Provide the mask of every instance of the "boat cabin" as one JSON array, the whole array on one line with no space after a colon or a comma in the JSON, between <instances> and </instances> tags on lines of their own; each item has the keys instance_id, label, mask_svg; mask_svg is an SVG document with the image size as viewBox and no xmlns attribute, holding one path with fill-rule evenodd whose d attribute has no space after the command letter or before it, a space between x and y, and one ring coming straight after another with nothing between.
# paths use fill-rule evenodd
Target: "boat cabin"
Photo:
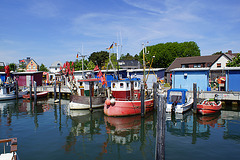
<instances>
[{"instance_id":1,"label":"boat cabin","mask_svg":"<svg viewBox=\"0 0 240 160\"><path fill-rule=\"evenodd\" d=\"M171 103L177 102L177 104L185 104L187 102L187 98L186 94L188 90L186 89L181 89L176 88L172 89L169 89L167 92L167 103L169 104L173 104Z\"/></svg>"},{"instance_id":2,"label":"boat cabin","mask_svg":"<svg viewBox=\"0 0 240 160\"><path fill-rule=\"evenodd\" d=\"M111 84L111 88L112 96L117 100L139 100L140 98L140 78L128 79L127 77L127 79L112 81Z\"/></svg>"}]
</instances>

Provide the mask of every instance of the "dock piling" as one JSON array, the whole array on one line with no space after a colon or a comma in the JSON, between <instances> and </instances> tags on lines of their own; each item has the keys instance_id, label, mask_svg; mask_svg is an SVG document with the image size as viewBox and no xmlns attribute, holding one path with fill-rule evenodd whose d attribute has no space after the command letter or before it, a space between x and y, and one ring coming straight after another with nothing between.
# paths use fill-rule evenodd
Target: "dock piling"
<instances>
[{"instance_id":1,"label":"dock piling","mask_svg":"<svg viewBox=\"0 0 240 160\"><path fill-rule=\"evenodd\" d=\"M34 83L34 101L37 100L37 85L35 80ZM31 95L30 94L30 96L31 96Z\"/></svg>"},{"instance_id":2,"label":"dock piling","mask_svg":"<svg viewBox=\"0 0 240 160\"><path fill-rule=\"evenodd\" d=\"M61 100L61 83L59 83L59 104Z\"/></svg>"},{"instance_id":3,"label":"dock piling","mask_svg":"<svg viewBox=\"0 0 240 160\"><path fill-rule=\"evenodd\" d=\"M197 84L195 83L193 83L193 102L194 100L193 105L193 113L195 113L196 115L197 111Z\"/></svg>"},{"instance_id":4,"label":"dock piling","mask_svg":"<svg viewBox=\"0 0 240 160\"><path fill-rule=\"evenodd\" d=\"M157 107L157 83L153 83L153 93L154 105L154 109L158 108Z\"/></svg>"},{"instance_id":5,"label":"dock piling","mask_svg":"<svg viewBox=\"0 0 240 160\"><path fill-rule=\"evenodd\" d=\"M141 98L140 96L141 102L141 117L144 117L145 115L145 107L144 100L145 92L144 85L142 82L141 87L141 93L140 91L141 95Z\"/></svg>"},{"instance_id":6,"label":"dock piling","mask_svg":"<svg viewBox=\"0 0 240 160\"><path fill-rule=\"evenodd\" d=\"M158 104L159 102L158 106L159 106L157 110L157 126L156 142L156 146L155 159L158 160L165 160L165 128L166 110L166 100L164 95L162 94L158 94L159 99Z\"/></svg>"},{"instance_id":7,"label":"dock piling","mask_svg":"<svg viewBox=\"0 0 240 160\"><path fill-rule=\"evenodd\" d=\"M57 96L56 91L56 79L54 82L54 102L56 99L56 94Z\"/></svg>"},{"instance_id":8,"label":"dock piling","mask_svg":"<svg viewBox=\"0 0 240 160\"><path fill-rule=\"evenodd\" d=\"M89 91L89 96L90 100L89 98L90 107L90 109L89 107L91 114L93 110L92 107L92 93L93 95L92 91L93 87L93 82L89 82L90 87L89 85L90 89L89 88L90 93Z\"/></svg>"},{"instance_id":9,"label":"dock piling","mask_svg":"<svg viewBox=\"0 0 240 160\"><path fill-rule=\"evenodd\" d=\"M16 80L16 98L18 101L18 80Z\"/></svg>"},{"instance_id":10,"label":"dock piling","mask_svg":"<svg viewBox=\"0 0 240 160\"><path fill-rule=\"evenodd\" d=\"M29 84L30 86L29 85L30 89L30 100L32 100L32 80L30 78L30 82Z\"/></svg>"}]
</instances>

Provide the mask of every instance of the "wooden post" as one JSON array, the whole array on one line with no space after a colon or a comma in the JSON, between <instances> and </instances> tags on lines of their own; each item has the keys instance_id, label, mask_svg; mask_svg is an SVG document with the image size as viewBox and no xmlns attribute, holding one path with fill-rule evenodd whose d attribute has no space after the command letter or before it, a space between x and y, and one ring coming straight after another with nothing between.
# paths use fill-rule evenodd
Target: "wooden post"
<instances>
[{"instance_id":1,"label":"wooden post","mask_svg":"<svg viewBox=\"0 0 240 160\"><path fill-rule=\"evenodd\" d=\"M32 100L32 82L30 78L30 85L29 83L30 87L30 100Z\"/></svg>"},{"instance_id":2,"label":"wooden post","mask_svg":"<svg viewBox=\"0 0 240 160\"><path fill-rule=\"evenodd\" d=\"M141 98L141 117L144 117L145 115L145 109L144 98L145 94L144 90L145 92L144 85L145 84L141 84L141 92L140 90L141 95L140 100Z\"/></svg>"},{"instance_id":3,"label":"wooden post","mask_svg":"<svg viewBox=\"0 0 240 160\"><path fill-rule=\"evenodd\" d=\"M91 113L93 111L92 106L92 94L93 82L89 82L89 86L90 84L89 89L89 96L90 100L89 98L90 108L89 107L90 111Z\"/></svg>"},{"instance_id":4,"label":"wooden post","mask_svg":"<svg viewBox=\"0 0 240 160\"><path fill-rule=\"evenodd\" d=\"M59 84L59 103L61 100L61 81Z\"/></svg>"},{"instance_id":5,"label":"wooden post","mask_svg":"<svg viewBox=\"0 0 240 160\"><path fill-rule=\"evenodd\" d=\"M195 83L193 83L193 102L194 100L193 105L193 113L197 113L197 84Z\"/></svg>"},{"instance_id":6,"label":"wooden post","mask_svg":"<svg viewBox=\"0 0 240 160\"><path fill-rule=\"evenodd\" d=\"M159 83L153 83L153 93L154 105L154 109L158 108L157 107L157 84Z\"/></svg>"},{"instance_id":7,"label":"wooden post","mask_svg":"<svg viewBox=\"0 0 240 160\"><path fill-rule=\"evenodd\" d=\"M166 100L164 95L162 94L158 94L159 98L159 105L157 115L157 127L156 142L156 146L155 159L158 160L165 160L165 128L166 110Z\"/></svg>"},{"instance_id":8,"label":"wooden post","mask_svg":"<svg viewBox=\"0 0 240 160\"><path fill-rule=\"evenodd\" d=\"M18 101L18 80L16 80L16 98Z\"/></svg>"},{"instance_id":9,"label":"wooden post","mask_svg":"<svg viewBox=\"0 0 240 160\"><path fill-rule=\"evenodd\" d=\"M37 88L36 81L34 81L34 101L37 100Z\"/></svg>"},{"instance_id":10,"label":"wooden post","mask_svg":"<svg viewBox=\"0 0 240 160\"><path fill-rule=\"evenodd\" d=\"M56 79L54 82L54 102L56 99Z\"/></svg>"}]
</instances>

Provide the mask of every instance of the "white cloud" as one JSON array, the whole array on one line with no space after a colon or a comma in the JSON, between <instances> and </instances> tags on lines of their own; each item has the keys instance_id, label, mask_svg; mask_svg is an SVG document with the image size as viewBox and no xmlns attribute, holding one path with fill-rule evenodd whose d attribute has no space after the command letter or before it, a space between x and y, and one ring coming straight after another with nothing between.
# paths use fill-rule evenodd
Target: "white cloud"
<instances>
[{"instance_id":1,"label":"white cloud","mask_svg":"<svg viewBox=\"0 0 240 160\"><path fill-rule=\"evenodd\" d=\"M38 16L46 18L44 17L55 17L59 15L59 11L56 5L56 3L53 3L49 1L42 0L40 1L33 1L33 2L30 7L29 10L32 13Z\"/></svg>"}]
</instances>

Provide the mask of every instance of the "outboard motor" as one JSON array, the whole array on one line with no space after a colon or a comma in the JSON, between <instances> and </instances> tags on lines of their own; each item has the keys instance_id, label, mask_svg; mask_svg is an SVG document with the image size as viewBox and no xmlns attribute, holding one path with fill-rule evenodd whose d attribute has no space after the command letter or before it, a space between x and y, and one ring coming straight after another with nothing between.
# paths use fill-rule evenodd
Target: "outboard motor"
<instances>
[{"instance_id":1,"label":"outboard motor","mask_svg":"<svg viewBox=\"0 0 240 160\"><path fill-rule=\"evenodd\" d=\"M171 112L174 112L175 114L175 108L177 105L177 101L174 101L172 104L171 108Z\"/></svg>"}]
</instances>

